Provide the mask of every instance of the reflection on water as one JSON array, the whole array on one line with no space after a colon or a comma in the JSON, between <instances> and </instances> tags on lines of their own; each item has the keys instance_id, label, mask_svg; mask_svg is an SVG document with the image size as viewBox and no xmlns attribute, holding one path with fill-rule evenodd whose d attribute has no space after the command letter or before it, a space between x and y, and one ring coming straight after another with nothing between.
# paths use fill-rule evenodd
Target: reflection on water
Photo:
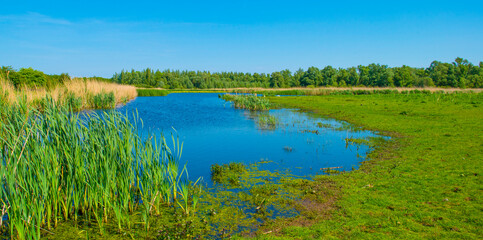
<instances>
[{"instance_id":1,"label":"reflection on water","mask_svg":"<svg viewBox=\"0 0 483 240\"><path fill-rule=\"evenodd\" d=\"M182 161L186 161L190 179L196 179L202 176L205 183L211 186L210 175L210 166L215 163L220 164L232 162L255 163L261 160L268 161L260 167L270 171L284 170L290 170L293 175L308 177L315 174L323 174L325 169L331 167L343 172L358 168L359 163L364 160L369 147L363 143L349 146L346 139L365 139L377 135L368 131L357 131L353 129L346 123L328 119L319 119L307 113L286 109L280 109L257 112L232 108L230 104L219 98L217 93L174 93L164 97L140 97L117 110L124 112L129 112L137 110L144 123L144 131L150 131L154 133L162 133L166 136L173 134L179 136L184 145Z\"/></svg>"}]
</instances>

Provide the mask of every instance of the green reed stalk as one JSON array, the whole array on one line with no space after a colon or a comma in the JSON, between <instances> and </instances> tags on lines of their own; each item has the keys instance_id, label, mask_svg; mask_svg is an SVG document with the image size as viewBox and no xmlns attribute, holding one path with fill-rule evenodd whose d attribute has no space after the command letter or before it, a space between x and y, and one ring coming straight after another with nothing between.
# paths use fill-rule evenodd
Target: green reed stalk
<instances>
[{"instance_id":1,"label":"green reed stalk","mask_svg":"<svg viewBox=\"0 0 483 240\"><path fill-rule=\"evenodd\" d=\"M58 225L58 219L77 221L81 218L97 223L102 233L107 222L114 220L120 232L125 227L131 228L130 216L140 209L144 218L145 226L149 230L149 218L155 211L158 215L162 204L176 203L181 176L186 169L180 172L178 167L183 145L173 138L173 152L169 149L164 138L149 137L144 139L138 131L138 123L142 123L136 114L131 121L127 116L115 111L85 116L69 111L68 107L56 104L49 98L42 101L42 112L34 109L29 109L23 101L13 105L0 104L0 175L3 188L0 191L2 214L8 216L9 230L11 238L26 239L39 239L46 229L51 229Z\"/></svg>"}]
</instances>

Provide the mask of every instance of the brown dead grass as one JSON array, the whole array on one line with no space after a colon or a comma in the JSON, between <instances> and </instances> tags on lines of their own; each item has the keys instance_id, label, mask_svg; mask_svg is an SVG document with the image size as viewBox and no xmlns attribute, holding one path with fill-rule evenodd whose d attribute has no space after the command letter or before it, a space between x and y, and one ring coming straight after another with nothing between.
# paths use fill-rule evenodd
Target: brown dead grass
<instances>
[{"instance_id":1,"label":"brown dead grass","mask_svg":"<svg viewBox=\"0 0 483 240\"><path fill-rule=\"evenodd\" d=\"M116 83L112 83L96 81L87 79L88 80L84 80L80 78L74 78L64 84L68 92L74 93L74 95L78 97L82 97L88 94L95 95L105 91L105 93L114 92L116 99L116 103L122 103L126 99L131 100L137 97L137 92L135 87L128 85L121 85Z\"/></svg>"},{"instance_id":2,"label":"brown dead grass","mask_svg":"<svg viewBox=\"0 0 483 240\"><path fill-rule=\"evenodd\" d=\"M135 87L127 85L122 85L114 83L102 82L89 79L75 78L65 82L61 85L56 86L54 89L36 88L27 88L15 89L13 85L0 76L0 100L5 101L11 104L19 100L20 98L25 97L28 104L31 104L47 96L47 95L51 97L56 101L62 100L65 95L72 93L77 97L81 97L86 105L89 97L96 95L102 92L106 93L113 92L116 99L116 103L120 104L133 99L137 97L137 92Z\"/></svg>"}]
</instances>

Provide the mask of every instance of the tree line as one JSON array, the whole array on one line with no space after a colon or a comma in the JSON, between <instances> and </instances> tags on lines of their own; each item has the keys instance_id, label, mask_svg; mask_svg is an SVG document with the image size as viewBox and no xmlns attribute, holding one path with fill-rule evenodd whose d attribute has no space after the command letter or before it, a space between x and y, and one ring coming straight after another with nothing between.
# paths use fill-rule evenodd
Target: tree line
<instances>
[{"instance_id":1,"label":"tree line","mask_svg":"<svg viewBox=\"0 0 483 240\"><path fill-rule=\"evenodd\" d=\"M214 88L252 87L273 88L306 87L333 86L337 87L354 86L383 87L444 87L477 88L483 87L483 62L480 61L479 65L475 65L463 58L456 58L454 62L448 63L433 61L428 68L415 68L404 65L400 67L390 67L378 64L360 65L356 67L342 68L335 68L331 66L327 66L321 69L316 67L310 67L306 70L300 69L292 73L290 70L285 70L269 73L217 72L202 71L158 70L147 68L141 71L132 70L128 71L123 70L113 75L112 81L123 84L128 84L143 87L155 87L171 89L186 89L197 88L201 89Z\"/></svg>"}]
</instances>

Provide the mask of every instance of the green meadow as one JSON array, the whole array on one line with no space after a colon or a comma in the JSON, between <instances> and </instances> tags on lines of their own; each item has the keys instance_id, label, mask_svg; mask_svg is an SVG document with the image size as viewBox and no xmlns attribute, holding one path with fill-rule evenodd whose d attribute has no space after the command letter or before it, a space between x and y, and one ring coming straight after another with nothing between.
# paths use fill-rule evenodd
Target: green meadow
<instances>
[{"instance_id":1,"label":"green meadow","mask_svg":"<svg viewBox=\"0 0 483 240\"><path fill-rule=\"evenodd\" d=\"M323 118L328 117L347 121L364 129L376 130L392 138L388 141L371 141L375 148L358 170L347 173L316 177L313 181L322 191L318 201L311 202L307 208L320 213L310 219L303 215L291 220L279 220L267 225L261 230L260 238L331 239L331 238L358 239L474 239L482 237L482 218L483 202L481 198L483 146L483 94L467 93L455 93L453 94L389 94L283 97L272 97L269 101L282 107L297 108L312 112Z\"/></svg>"}]
</instances>

